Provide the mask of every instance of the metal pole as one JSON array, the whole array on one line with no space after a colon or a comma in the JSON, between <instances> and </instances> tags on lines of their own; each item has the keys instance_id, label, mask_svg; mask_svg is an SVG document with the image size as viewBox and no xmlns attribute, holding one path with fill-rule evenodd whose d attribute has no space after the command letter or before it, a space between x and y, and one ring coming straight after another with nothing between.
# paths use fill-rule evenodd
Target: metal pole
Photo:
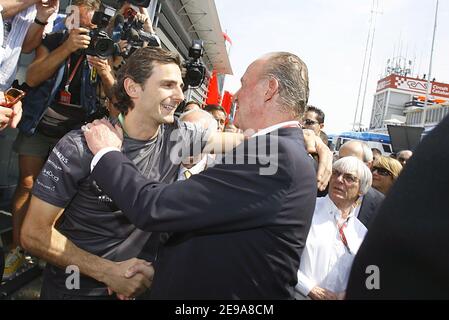
<instances>
[{"instance_id":1,"label":"metal pole","mask_svg":"<svg viewBox=\"0 0 449 320\"><path fill-rule=\"evenodd\" d=\"M431 80L430 82L431 77L432 67L432 63L434 48L435 37L437 25L438 9L439 4L439 0L436 1L436 6L434 24L433 36L431 48L431 52L430 59L428 75L427 81L426 94L423 110L422 114L421 125L424 128L425 123L426 119L427 107L427 103L429 96L431 92Z\"/></svg>"},{"instance_id":2,"label":"metal pole","mask_svg":"<svg viewBox=\"0 0 449 320\"><path fill-rule=\"evenodd\" d=\"M366 75L364 91L363 97L361 103L362 103L359 121L359 131L360 131L362 124L363 115L366 96L367 86L368 81L370 73L370 70L372 55L374 41L376 30L376 24L377 14L381 12L378 11L379 4L377 0L376 3L376 8L375 13L373 18L374 20L372 34L368 63L368 65Z\"/></svg>"},{"instance_id":3,"label":"metal pole","mask_svg":"<svg viewBox=\"0 0 449 320\"><path fill-rule=\"evenodd\" d=\"M359 103L360 99L363 80L363 77L365 72L365 68L367 56L368 49L369 47L369 43L373 21L374 11L374 0L373 1L370 20L369 30L366 43L363 64L362 69L359 86L358 92L358 96L356 106L356 108L353 121L352 131L356 130L355 129L359 107ZM360 128L360 123L359 125L359 130Z\"/></svg>"}]
</instances>

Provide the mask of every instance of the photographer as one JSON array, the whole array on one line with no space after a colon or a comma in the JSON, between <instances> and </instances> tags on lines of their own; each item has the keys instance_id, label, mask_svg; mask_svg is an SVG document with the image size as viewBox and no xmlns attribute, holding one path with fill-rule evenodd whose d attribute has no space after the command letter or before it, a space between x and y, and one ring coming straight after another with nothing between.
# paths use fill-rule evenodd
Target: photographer
<instances>
[{"instance_id":1,"label":"photographer","mask_svg":"<svg viewBox=\"0 0 449 320\"><path fill-rule=\"evenodd\" d=\"M91 22L94 11L98 9L100 4L100 0L75 0L72 15L66 19L66 26L70 29L50 34L43 40L41 45L37 48L35 58L28 69L26 79L27 84L32 87L23 101L23 112L22 119L18 126L20 131L14 144L14 149L19 155L20 179L14 197L12 205L13 225L13 249L7 262L5 277L11 277L25 260L19 245L19 235L22 222L28 206L31 189L35 180L51 150L58 140L68 132L74 129L80 128L83 123L95 117L100 107L97 92L100 88L100 83L105 86L112 85L114 80L107 62L96 57L88 58L81 51L88 47L90 40L88 33L90 29L96 27ZM75 25L80 27L71 28Z\"/></svg>"},{"instance_id":2,"label":"photographer","mask_svg":"<svg viewBox=\"0 0 449 320\"><path fill-rule=\"evenodd\" d=\"M10 87L16 76L17 65L21 52L27 53L31 52L40 45L45 28L51 15L56 12L59 5L59 0L26 0L22 1L0 0L0 23L1 27L0 34L0 91L4 92Z\"/></svg>"},{"instance_id":3,"label":"photographer","mask_svg":"<svg viewBox=\"0 0 449 320\"><path fill-rule=\"evenodd\" d=\"M155 37L156 41L159 42L159 40L155 34L150 17L146 8L132 5L128 2L124 2L124 3L110 22L108 28L108 32L117 43L120 49L121 55L117 55L113 57L113 66L114 72L117 72L125 62L125 59L129 57L137 48L148 46L148 41L140 41L140 37L138 35L138 30L140 30L151 36ZM153 46L161 46L158 44L152 43Z\"/></svg>"}]
</instances>

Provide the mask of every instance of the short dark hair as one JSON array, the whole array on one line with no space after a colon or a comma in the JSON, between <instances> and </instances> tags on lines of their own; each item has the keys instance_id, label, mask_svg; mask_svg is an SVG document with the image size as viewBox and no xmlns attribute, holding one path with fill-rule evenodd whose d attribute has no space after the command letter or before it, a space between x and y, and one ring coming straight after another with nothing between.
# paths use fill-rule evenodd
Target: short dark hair
<instances>
[{"instance_id":1,"label":"short dark hair","mask_svg":"<svg viewBox=\"0 0 449 320\"><path fill-rule=\"evenodd\" d=\"M209 104L205 106L204 110L211 113L211 112L216 111L220 111L227 115L226 111L225 110L221 105L213 104Z\"/></svg>"},{"instance_id":2,"label":"short dark hair","mask_svg":"<svg viewBox=\"0 0 449 320\"><path fill-rule=\"evenodd\" d=\"M320 109L316 107L311 105L307 105L306 113L307 112L312 112L316 113L317 117L317 120L319 124L323 124L325 119L325 115L323 111Z\"/></svg>"},{"instance_id":3,"label":"short dark hair","mask_svg":"<svg viewBox=\"0 0 449 320\"><path fill-rule=\"evenodd\" d=\"M126 115L130 109L134 108L134 103L128 95L124 87L124 79L129 78L141 85L143 89L146 81L151 77L155 63L162 64L176 64L182 70L180 58L178 54L163 49L158 47L145 47L137 50L127 60L125 65L119 70L116 82L113 89L115 100L114 106L122 113Z\"/></svg>"},{"instance_id":4,"label":"short dark hair","mask_svg":"<svg viewBox=\"0 0 449 320\"><path fill-rule=\"evenodd\" d=\"M201 108L201 103L198 103L200 102L193 100L191 100L187 102L186 101L185 106L192 104L196 104L197 106Z\"/></svg>"}]
</instances>

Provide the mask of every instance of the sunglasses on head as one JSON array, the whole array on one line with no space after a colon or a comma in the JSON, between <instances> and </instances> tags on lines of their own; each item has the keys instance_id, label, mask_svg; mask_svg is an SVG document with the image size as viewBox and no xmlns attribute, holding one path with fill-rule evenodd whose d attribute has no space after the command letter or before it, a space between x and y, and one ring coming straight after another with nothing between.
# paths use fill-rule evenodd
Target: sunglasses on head
<instances>
[{"instance_id":1,"label":"sunglasses on head","mask_svg":"<svg viewBox=\"0 0 449 320\"><path fill-rule=\"evenodd\" d=\"M21 90L15 88L11 88L4 92L4 101L2 102L0 102L0 105L4 107L11 107L19 101L25 96L25 92Z\"/></svg>"},{"instance_id":2,"label":"sunglasses on head","mask_svg":"<svg viewBox=\"0 0 449 320\"><path fill-rule=\"evenodd\" d=\"M372 169L372 173L377 172L379 175L384 176L392 176L392 173L386 169L385 168L377 167L373 167Z\"/></svg>"},{"instance_id":3,"label":"sunglasses on head","mask_svg":"<svg viewBox=\"0 0 449 320\"><path fill-rule=\"evenodd\" d=\"M308 126L318 124L318 121L316 121L309 119L305 119L304 121L304 125L310 125Z\"/></svg>"}]
</instances>

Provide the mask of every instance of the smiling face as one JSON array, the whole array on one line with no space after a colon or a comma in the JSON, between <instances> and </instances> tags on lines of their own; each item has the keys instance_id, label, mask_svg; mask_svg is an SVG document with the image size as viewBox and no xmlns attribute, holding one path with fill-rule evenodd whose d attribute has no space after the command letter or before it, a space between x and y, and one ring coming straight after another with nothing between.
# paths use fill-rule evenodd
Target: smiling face
<instances>
[{"instance_id":1,"label":"smiling face","mask_svg":"<svg viewBox=\"0 0 449 320\"><path fill-rule=\"evenodd\" d=\"M181 75L181 71L178 65L172 63L166 64L154 63L152 75L148 78L143 87L136 84L136 93L130 92L130 96L135 95L134 101L136 110L138 109L140 113L143 117L150 118L151 121L156 124L173 123L174 119L174 113L177 107L184 99L183 90L182 92L183 83ZM132 91L132 88L127 89Z\"/></svg>"}]
</instances>

